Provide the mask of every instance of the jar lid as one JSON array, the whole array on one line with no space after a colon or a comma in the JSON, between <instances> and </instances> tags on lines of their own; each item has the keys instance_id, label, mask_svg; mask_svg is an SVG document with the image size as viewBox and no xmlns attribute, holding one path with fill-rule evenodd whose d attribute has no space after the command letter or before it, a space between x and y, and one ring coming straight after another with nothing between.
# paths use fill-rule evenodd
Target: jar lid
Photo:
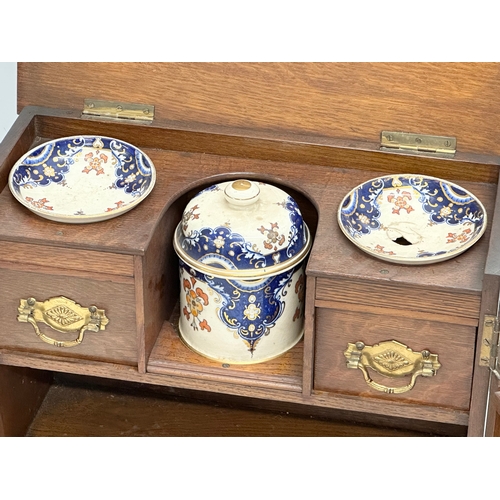
<instances>
[{"instance_id":1,"label":"jar lid","mask_svg":"<svg viewBox=\"0 0 500 500\"><path fill-rule=\"evenodd\" d=\"M193 267L206 273L212 273L220 276L251 277L274 274L303 260L311 247L309 232L296 201L284 191L272 185L260 182L241 179L216 184L200 192L187 204L181 221L178 226L174 240L174 247L180 258Z\"/></svg>"}]
</instances>

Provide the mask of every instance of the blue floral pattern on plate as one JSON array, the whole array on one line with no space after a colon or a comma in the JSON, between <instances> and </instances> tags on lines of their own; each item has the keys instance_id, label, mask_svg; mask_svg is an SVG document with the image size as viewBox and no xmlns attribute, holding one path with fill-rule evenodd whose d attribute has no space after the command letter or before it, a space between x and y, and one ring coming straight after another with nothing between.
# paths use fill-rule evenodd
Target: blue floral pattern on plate
<instances>
[{"instance_id":1,"label":"blue floral pattern on plate","mask_svg":"<svg viewBox=\"0 0 500 500\"><path fill-rule=\"evenodd\" d=\"M381 177L370 180L356 187L342 200L338 212L338 222L345 235L362 250L378 258L401 263L414 264L430 263L455 257L477 242L485 231L487 219L486 212L481 202L471 193L457 185L441 179L425 176L408 174Z\"/></svg>"},{"instance_id":2,"label":"blue floral pattern on plate","mask_svg":"<svg viewBox=\"0 0 500 500\"><path fill-rule=\"evenodd\" d=\"M76 136L54 140L36 147L20 158L11 171L9 179L9 186L16 199L36 214L49 219L71 223L94 222L117 216L133 208L150 193L155 183L156 175L153 163L141 150L126 142L113 138L93 136Z\"/></svg>"}]
</instances>

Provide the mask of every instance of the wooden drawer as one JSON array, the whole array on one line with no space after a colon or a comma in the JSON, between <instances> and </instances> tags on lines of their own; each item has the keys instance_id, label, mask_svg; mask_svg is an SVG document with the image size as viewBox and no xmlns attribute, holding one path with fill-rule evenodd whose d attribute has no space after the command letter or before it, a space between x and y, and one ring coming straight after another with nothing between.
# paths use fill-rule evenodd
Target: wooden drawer
<instances>
[{"instance_id":1,"label":"wooden drawer","mask_svg":"<svg viewBox=\"0 0 500 500\"><path fill-rule=\"evenodd\" d=\"M314 390L341 393L382 400L424 404L463 410L469 409L473 368L476 327L465 324L455 324L400 316L395 308L382 315L322 307L316 309L316 327ZM409 347L415 352L426 350L438 355L438 360L441 365L435 376L430 377L418 376L413 388L401 394L388 394L368 386L360 369L351 369L347 367L345 353L349 343L363 342L367 347L389 340L394 340ZM389 387L403 387L409 383L410 377L392 378L368 369L371 377L376 383ZM389 358L394 357L401 358L401 354L393 353L389 345L384 354Z\"/></svg>"},{"instance_id":2,"label":"wooden drawer","mask_svg":"<svg viewBox=\"0 0 500 500\"><path fill-rule=\"evenodd\" d=\"M137 361L136 309L132 257L94 252L34 245L1 242L0 279L2 286L0 293L2 330L0 334L0 348L8 348L35 353L46 353L51 355L135 365ZM85 308L93 305L104 310L109 322L100 332L86 332L82 343L68 348L55 346L40 340L31 324L17 321L20 300L32 297L39 302L63 295ZM43 323L38 326L43 334L58 341L68 342L76 338L79 333L57 332ZM50 254L58 256L49 260Z\"/></svg>"}]
</instances>

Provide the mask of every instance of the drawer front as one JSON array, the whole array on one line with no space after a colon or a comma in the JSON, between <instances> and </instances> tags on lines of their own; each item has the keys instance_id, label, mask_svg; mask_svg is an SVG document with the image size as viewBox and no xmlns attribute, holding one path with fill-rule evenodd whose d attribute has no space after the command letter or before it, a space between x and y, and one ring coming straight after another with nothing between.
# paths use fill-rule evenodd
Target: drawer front
<instances>
[{"instance_id":1,"label":"drawer front","mask_svg":"<svg viewBox=\"0 0 500 500\"><path fill-rule=\"evenodd\" d=\"M363 312L372 310L376 308L389 308L398 309L398 313L416 317L424 315L430 318L437 315L442 321L443 315L447 315L451 323L471 324L477 325L480 313L481 299L480 292L459 292L455 289L434 290L423 287L412 287L407 284L389 283L367 283L362 281L338 280L320 278L317 280L316 295L317 301L326 301L332 304L338 304L337 308L341 309L346 308L352 310L356 309ZM367 301L367 286L370 292L369 301ZM442 305L446 303L446 309Z\"/></svg>"},{"instance_id":2,"label":"drawer front","mask_svg":"<svg viewBox=\"0 0 500 500\"><path fill-rule=\"evenodd\" d=\"M476 331L474 326L453 324L398 316L398 310L392 310L392 314L382 315L322 307L316 308L316 325L314 390L341 393L384 400L433 405L462 410L469 410ZM393 340L410 348L416 355L425 350L437 355L439 365L434 376L416 376L414 386L410 389L411 374L395 377L374 369L366 364L366 371L375 384L367 384L362 369L348 367L346 353L349 343L362 342L366 347ZM411 358L410 351L393 350L390 344L383 344L385 352L379 353L392 367ZM396 389L394 393L383 392L380 387ZM378 383L379 389L373 388Z\"/></svg>"},{"instance_id":3,"label":"drawer front","mask_svg":"<svg viewBox=\"0 0 500 500\"><path fill-rule=\"evenodd\" d=\"M136 365L137 358L136 312L134 286L133 281L128 282L88 278L77 276L50 274L46 272L32 272L0 267L0 319L2 326L0 330L0 348L92 360ZM39 303L58 296L63 296L86 308L93 306L103 310L109 322L104 329L97 331L85 331L83 341L79 344L69 347L59 347L44 341L37 335L33 324L18 321L18 310L21 299L34 298ZM59 332L42 322L37 322L36 325L44 336L59 342L70 343L78 337L79 332ZM72 318L59 320L70 324ZM53 311L64 313L64 307ZM72 315L71 310L65 314Z\"/></svg>"}]
</instances>

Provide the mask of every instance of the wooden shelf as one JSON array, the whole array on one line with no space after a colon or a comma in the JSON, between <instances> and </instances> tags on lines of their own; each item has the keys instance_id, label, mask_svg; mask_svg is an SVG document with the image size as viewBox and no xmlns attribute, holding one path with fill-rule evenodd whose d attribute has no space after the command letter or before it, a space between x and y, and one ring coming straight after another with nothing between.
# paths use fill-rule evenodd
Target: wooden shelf
<instances>
[{"instance_id":1,"label":"wooden shelf","mask_svg":"<svg viewBox=\"0 0 500 500\"><path fill-rule=\"evenodd\" d=\"M217 395L201 398L199 394L172 392L171 388L154 388L138 384L124 384L85 377L57 375L40 409L26 433L30 437L51 437L62 436L85 437L184 437L350 437L371 436L398 437L429 436L440 429L414 431L364 424L351 420L340 420L331 416L319 417L298 408L271 406L265 401L250 401ZM464 428L457 430L462 436L465 432Z\"/></svg>"},{"instance_id":2,"label":"wooden shelf","mask_svg":"<svg viewBox=\"0 0 500 500\"><path fill-rule=\"evenodd\" d=\"M277 389L296 392L302 392L303 362L304 349L302 340L288 352L271 361L249 365L229 365L208 359L193 351L180 339L178 328L178 305L173 315L164 325L160 332L147 364L147 372L159 374L196 377L206 380Z\"/></svg>"}]
</instances>

